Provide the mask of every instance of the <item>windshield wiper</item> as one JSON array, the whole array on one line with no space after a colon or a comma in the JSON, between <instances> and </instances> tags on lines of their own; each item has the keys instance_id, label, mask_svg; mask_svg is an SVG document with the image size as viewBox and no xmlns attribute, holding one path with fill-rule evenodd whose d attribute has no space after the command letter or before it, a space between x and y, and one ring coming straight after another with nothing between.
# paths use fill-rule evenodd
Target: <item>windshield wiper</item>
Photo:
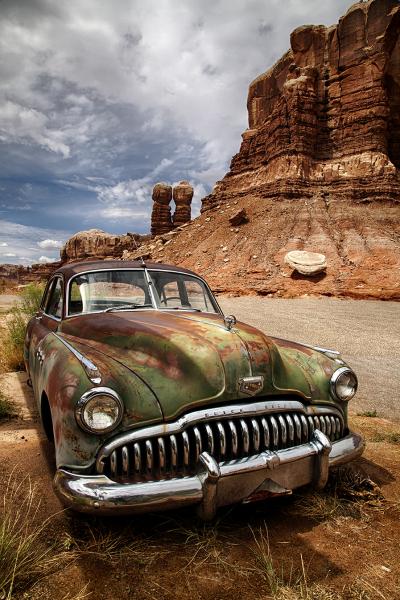
<instances>
[{"instance_id":1,"label":"windshield wiper","mask_svg":"<svg viewBox=\"0 0 400 600\"><path fill-rule=\"evenodd\" d=\"M173 307L168 307L169 310L182 310L191 311L202 312L201 310L193 307L185 306L175 306Z\"/></svg>"},{"instance_id":2,"label":"windshield wiper","mask_svg":"<svg viewBox=\"0 0 400 600\"><path fill-rule=\"evenodd\" d=\"M139 308L148 307L153 307L153 305L149 303L147 304L138 304L133 303L129 304L126 304L117 306L113 306L106 309L102 312L108 312L122 310L126 310Z\"/></svg>"}]
</instances>

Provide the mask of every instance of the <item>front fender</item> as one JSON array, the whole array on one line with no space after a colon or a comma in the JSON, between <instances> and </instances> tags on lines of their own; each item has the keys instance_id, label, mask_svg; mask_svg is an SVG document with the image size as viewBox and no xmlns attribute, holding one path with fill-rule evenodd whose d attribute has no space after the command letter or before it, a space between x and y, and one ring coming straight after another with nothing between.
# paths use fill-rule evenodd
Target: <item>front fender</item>
<instances>
[{"instance_id":1,"label":"front fender","mask_svg":"<svg viewBox=\"0 0 400 600\"><path fill-rule=\"evenodd\" d=\"M82 431L75 418L75 406L83 394L96 386L89 379L80 361L62 341L53 334L49 334L39 345L43 359L38 380L38 387L41 397L44 392L48 399L52 416L57 467L66 467L74 469L89 470L95 459L97 451L104 442L114 435L137 425L144 426L160 421L163 417L158 401L149 387L123 365L101 354L83 347L76 349L95 363L101 373L101 387L109 387L118 393L124 405L124 416L120 425L111 433L101 436Z\"/></svg>"}]
</instances>

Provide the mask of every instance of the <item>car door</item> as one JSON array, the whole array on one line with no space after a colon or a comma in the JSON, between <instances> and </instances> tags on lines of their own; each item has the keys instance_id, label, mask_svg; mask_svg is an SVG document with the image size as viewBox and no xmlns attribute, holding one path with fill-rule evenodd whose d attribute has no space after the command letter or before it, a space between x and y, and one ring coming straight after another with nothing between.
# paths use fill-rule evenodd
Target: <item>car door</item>
<instances>
[{"instance_id":1,"label":"car door","mask_svg":"<svg viewBox=\"0 0 400 600\"><path fill-rule=\"evenodd\" d=\"M50 280L45 292L41 306L38 312L33 318L28 326L27 337L28 338L29 374L36 397L39 392L37 388L41 367L43 363L43 357L41 348L41 344L43 340L48 334L57 330L63 315L63 280L61 275L56 275Z\"/></svg>"}]
</instances>

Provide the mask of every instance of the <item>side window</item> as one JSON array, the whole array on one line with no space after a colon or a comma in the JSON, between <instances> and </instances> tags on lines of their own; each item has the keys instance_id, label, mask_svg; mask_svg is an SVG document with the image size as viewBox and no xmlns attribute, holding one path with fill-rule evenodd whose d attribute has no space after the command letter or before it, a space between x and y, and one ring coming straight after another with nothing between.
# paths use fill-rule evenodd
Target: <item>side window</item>
<instances>
[{"instance_id":1,"label":"side window","mask_svg":"<svg viewBox=\"0 0 400 600\"><path fill-rule=\"evenodd\" d=\"M177 302L180 303L180 294L177 281L171 281L163 285L160 296L161 303L166 306L176 306Z\"/></svg>"},{"instance_id":2,"label":"side window","mask_svg":"<svg viewBox=\"0 0 400 600\"><path fill-rule=\"evenodd\" d=\"M78 314L83 312L83 303L82 296L80 288L80 285L78 285L78 280L76 277L72 282L70 289L69 313L70 314Z\"/></svg>"},{"instance_id":3,"label":"side window","mask_svg":"<svg viewBox=\"0 0 400 600\"><path fill-rule=\"evenodd\" d=\"M185 283L186 291L189 303L193 308L206 312L210 312L209 302L208 302L202 286L197 281L191 280L186 280ZM210 310L213 311L213 309Z\"/></svg>"},{"instance_id":4,"label":"side window","mask_svg":"<svg viewBox=\"0 0 400 600\"><path fill-rule=\"evenodd\" d=\"M62 282L61 278L57 278L53 284L51 288L50 296L46 304L45 312L49 315L58 318L62 318L62 303L63 305L62 296Z\"/></svg>"}]
</instances>

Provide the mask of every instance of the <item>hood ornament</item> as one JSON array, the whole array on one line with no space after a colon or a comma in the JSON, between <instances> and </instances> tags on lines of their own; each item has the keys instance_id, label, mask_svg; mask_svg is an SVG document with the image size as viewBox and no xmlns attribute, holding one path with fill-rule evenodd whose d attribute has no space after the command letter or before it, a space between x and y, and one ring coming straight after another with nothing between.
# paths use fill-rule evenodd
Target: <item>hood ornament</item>
<instances>
[{"instance_id":1,"label":"hood ornament","mask_svg":"<svg viewBox=\"0 0 400 600\"><path fill-rule=\"evenodd\" d=\"M225 325L228 330L231 330L234 325L235 325L237 321L235 316L233 315L226 315L228 316L224 316L224 323Z\"/></svg>"},{"instance_id":2,"label":"hood ornament","mask_svg":"<svg viewBox=\"0 0 400 600\"><path fill-rule=\"evenodd\" d=\"M246 377L239 379L239 391L248 395L253 396L257 394L263 388L264 382L264 376L253 376L249 377Z\"/></svg>"}]
</instances>

